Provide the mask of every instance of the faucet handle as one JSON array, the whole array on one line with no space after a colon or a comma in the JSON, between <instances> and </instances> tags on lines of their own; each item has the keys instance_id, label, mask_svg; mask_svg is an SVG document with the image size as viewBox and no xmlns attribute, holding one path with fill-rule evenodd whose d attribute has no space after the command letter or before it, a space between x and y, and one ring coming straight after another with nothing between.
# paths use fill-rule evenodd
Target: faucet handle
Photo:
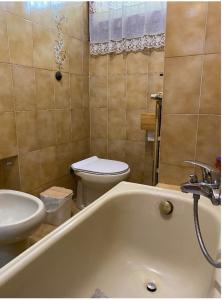
<instances>
[{"instance_id":1,"label":"faucet handle","mask_svg":"<svg viewBox=\"0 0 222 300\"><path fill-rule=\"evenodd\" d=\"M190 179L190 183L198 183L198 178L196 174L191 174L193 175L189 175Z\"/></svg>"},{"instance_id":2,"label":"faucet handle","mask_svg":"<svg viewBox=\"0 0 222 300\"><path fill-rule=\"evenodd\" d=\"M213 183L220 184L220 172L215 168L209 165L199 161L186 160L185 163L187 163L191 164L195 166L199 166L200 167L202 172L203 182L204 182L211 184L215 184Z\"/></svg>"}]
</instances>

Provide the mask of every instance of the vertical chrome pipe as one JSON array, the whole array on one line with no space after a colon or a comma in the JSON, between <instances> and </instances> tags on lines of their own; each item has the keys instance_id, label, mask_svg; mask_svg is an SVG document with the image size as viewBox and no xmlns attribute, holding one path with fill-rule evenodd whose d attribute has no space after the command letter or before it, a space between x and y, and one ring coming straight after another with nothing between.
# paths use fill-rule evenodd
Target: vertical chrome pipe
<instances>
[{"instance_id":1,"label":"vertical chrome pipe","mask_svg":"<svg viewBox=\"0 0 222 300\"><path fill-rule=\"evenodd\" d=\"M152 184L153 186L157 184L158 183L158 179L159 157L159 152L160 136L161 118L162 100L162 94L160 98L160 96L153 98L152 99L156 100L156 111L155 115L156 123L155 129L154 146L154 152L153 169L152 180Z\"/></svg>"}]
</instances>

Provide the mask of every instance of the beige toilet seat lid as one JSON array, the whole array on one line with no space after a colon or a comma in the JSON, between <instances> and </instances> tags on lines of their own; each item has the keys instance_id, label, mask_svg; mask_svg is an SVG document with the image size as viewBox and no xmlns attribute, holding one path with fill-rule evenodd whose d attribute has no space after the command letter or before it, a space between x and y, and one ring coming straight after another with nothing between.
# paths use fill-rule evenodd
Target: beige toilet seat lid
<instances>
[{"instance_id":1,"label":"beige toilet seat lid","mask_svg":"<svg viewBox=\"0 0 222 300\"><path fill-rule=\"evenodd\" d=\"M91 157L73 164L71 166L74 171L78 171L90 173L95 174L107 174L105 175L111 174L111 175L124 173L129 170L129 166L126 163L118 161L105 159L101 159L96 156L92 156L94 157Z\"/></svg>"}]
</instances>

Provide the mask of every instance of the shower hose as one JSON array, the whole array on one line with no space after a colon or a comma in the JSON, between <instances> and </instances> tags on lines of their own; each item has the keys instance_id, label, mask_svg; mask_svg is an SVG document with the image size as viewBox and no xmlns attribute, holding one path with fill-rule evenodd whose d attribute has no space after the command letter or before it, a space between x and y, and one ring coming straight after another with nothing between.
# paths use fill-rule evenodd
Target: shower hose
<instances>
[{"instance_id":1,"label":"shower hose","mask_svg":"<svg viewBox=\"0 0 222 300\"><path fill-rule=\"evenodd\" d=\"M209 263L216 268L221 268L221 263L220 261L216 262L209 254L207 250L203 241L202 235L201 232L199 223L198 208L198 201L200 197L199 195L193 195L194 202L193 203L193 207L194 219L195 229L199 245L203 254Z\"/></svg>"}]
</instances>

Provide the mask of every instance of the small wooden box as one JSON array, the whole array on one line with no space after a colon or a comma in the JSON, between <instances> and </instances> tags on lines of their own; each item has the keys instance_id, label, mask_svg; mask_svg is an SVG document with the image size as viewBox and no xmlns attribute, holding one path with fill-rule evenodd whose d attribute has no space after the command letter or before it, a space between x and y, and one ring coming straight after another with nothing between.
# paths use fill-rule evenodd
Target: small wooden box
<instances>
[{"instance_id":1,"label":"small wooden box","mask_svg":"<svg viewBox=\"0 0 222 300\"><path fill-rule=\"evenodd\" d=\"M155 130L156 119L155 118L155 113L142 113L141 116L141 129L146 130L151 130L151 131Z\"/></svg>"}]
</instances>

